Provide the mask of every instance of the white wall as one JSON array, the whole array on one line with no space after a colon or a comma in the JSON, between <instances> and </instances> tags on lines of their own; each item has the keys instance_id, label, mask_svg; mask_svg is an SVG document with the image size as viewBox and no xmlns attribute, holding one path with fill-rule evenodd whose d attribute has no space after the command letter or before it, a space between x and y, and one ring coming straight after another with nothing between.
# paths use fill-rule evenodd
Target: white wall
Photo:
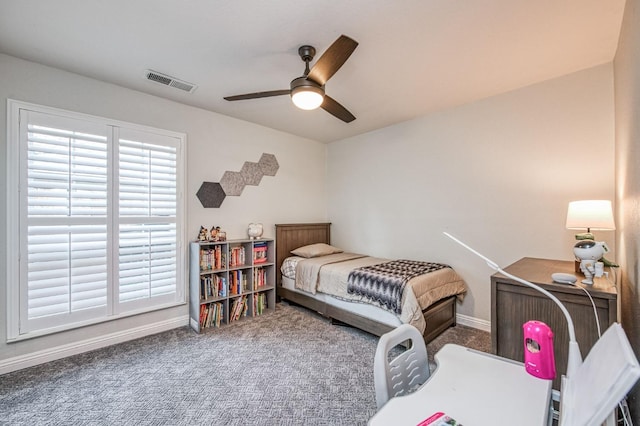
<instances>
[{"instance_id":1,"label":"white wall","mask_svg":"<svg viewBox=\"0 0 640 426\"><path fill-rule=\"evenodd\" d=\"M458 312L483 321L490 321L490 270L484 263L445 237L442 232L447 230L504 266L526 256L572 260L573 232L565 229L566 209L570 200L597 198L614 199L614 132L612 64L607 64L369 133L330 144L328 151L328 216L333 225L333 243L345 249L386 257L439 261L450 264L459 271L469 286L469 292ZM601 232L596 235L613 246L613 232Z\"/></svg>"},{"instance_id":2,"label":"white wall","mask_svg":"<svg viewBox=\"0 0 640 426\"><path fill-rule=\"evenodd\" d=\"M104 117L187 133L187 222L189 239L195 239L200 225L218 225L227 231L228 238L246 238L247 223L263 222L266 236L275 236L274 224L301 221L326 221L326 200L325 175L326 145L217 114L84 77L0 54L0 172L0 223L6 224L6 191L16 189L6 187L6 99L10 98ZM6 228L2 224L0 233L0 295L0 373L3 359L25 357L62 345L72 346L85 339L97 339L96 346L102 344L100 338L110 333L124 333L137 327L147 328L156 323L172 325L183 320L186 325L187 305L28 341L6 344L6 275ZM264 152L275 155L280 166L276 176L263 178L259 186L247 186L240 197L227 197L219 208L203 208L195 194L203 181L218 182L225 171L239 171L245 161L257 162Z\"/></svg>"},{"instance_id":3,"label":"white wall","mask_svg":"<svg viewBox=\"0 0 640 426\"><path fill-rule=\"evenodd\" d=\"M634 349L636 356L640 356L640 202L640 153L638 149L640 143L640 0L627 0L618 47L614 62L616 127L616 202L618 206L617 224L617 247L622 279L620 288L622 325ZM630 409L635 423L640 422L640 384L637 384L630 394Z\"/></svg>"},{"instance_id":4,"label":"white wall","mask_svg":"<svg viewBox=\"0 0 640 426\"><path fill-rule=\"evenodd\" d=\"M443 229L454 233L504 266L524 256L572 259L573 232L563 229L568 200L596 198L613 199L613 85L611 64L601 66L349 139L325 145L238 120L0 54L0 115L6 118L6 97L105 117L188 133L188 236L193 239L200 225L221 225L230 238L243 237L248 222L264 222L266 235L272 235L274 223L333 221L333 243L347 249L390 258L426 259L451 263L469 283L469 294L458 312L487 322L490 318L489 271L485 265L442 236ZM0 361L23 357L61 345L73 345L82 340L159 322L185 319L186 306L18 343L5 344L5 317L0 320ZM226 170L239 171L244 161L257 161L263 152L275 154L281 167L275 177L264 177L258 187L247 186L240 197L227 197L219 209L204 209L194 195L203 180L217 182ZM0 160L0 223L6 223L6 164ZM0 153L6 158L6 119L0 123ZM0 307L6 305L6 277L0 274ZM5 270L6 246L0 246L0 270ZM598 235L613 245L613 236L602 232ZM0 226L0 241L6 241L6 230ZM325 162L328 176L325 184Z\"/></svg>"}]
</instances>

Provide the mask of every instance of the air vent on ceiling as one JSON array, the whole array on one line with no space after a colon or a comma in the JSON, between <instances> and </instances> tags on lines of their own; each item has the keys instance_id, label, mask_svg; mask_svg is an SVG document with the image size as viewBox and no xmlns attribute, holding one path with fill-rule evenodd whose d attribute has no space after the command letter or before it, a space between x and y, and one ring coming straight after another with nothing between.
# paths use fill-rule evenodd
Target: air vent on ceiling
<instances>
[{"instance_id":1,"label":"air vent on ceiling","mask_svg":"<svg viewBox=\"0 0 640 426\"><path fill-rule=\"evenodd\" d=\"M189 83L155 71L151 70L146 70L145 74L145 78L151 81L164 85L172 87L191 93L193 93L197 87L195 84Z\"/></svg>"}]
</instances>

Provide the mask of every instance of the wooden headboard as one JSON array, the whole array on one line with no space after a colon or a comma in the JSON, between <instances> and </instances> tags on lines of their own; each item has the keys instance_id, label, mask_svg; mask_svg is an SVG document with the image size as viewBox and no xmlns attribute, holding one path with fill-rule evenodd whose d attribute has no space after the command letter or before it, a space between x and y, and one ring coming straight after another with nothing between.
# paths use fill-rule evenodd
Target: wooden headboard
<instances>
[{"instance_id":1,"label":"wooden headboard","mask_svg":"<svg viewBox=\"0 0 640 426\"><path fill-rule=\"evenodd\" d=\"M331 223L302 223L298 224L276 224L276 274L277 278L276 285L281 285L281 267L285 258L291 256L290 251L305 245L317 243L323 243L330 244L330 227Z\"/></svg>"}]
</instances>

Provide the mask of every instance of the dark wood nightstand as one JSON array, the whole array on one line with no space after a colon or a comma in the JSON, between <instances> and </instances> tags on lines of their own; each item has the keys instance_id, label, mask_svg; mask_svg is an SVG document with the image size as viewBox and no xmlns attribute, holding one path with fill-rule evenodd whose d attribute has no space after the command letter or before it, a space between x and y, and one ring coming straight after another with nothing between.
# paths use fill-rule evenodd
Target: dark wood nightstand
<instances>
[{"instance_id":1,"label":"dark wood nightstand","mask_svg":"<svg viewBox=\"0 0 640 426\"><path fill-rule=\"evenodd\" d=\"M542 293L497 273L491 276L492 306L491 331L492 341L492 349L495 354L522 362L524 354L522 325L529 320L536 320L544 322L554 331L554 350L557 373L553 388L560 389L560 378L566 371L568 344L568 331L566 319L558 306ZM579 287L586 288L595 303L602 334L611 323L618 321L617 292L615 285L604 278L594 278L594 285L585 285L579 282L585 277L574 272L574 262L533 258L524 258L503 269L508 273L538 285L552 293L565 305L573 320L576 337L584 359L598 338L597 329L593 308L588 296ZM576 285L557 284L552 281L551 275L556 272L562 272L576 275L578 279Z\"/></svg>"}]
</instances>

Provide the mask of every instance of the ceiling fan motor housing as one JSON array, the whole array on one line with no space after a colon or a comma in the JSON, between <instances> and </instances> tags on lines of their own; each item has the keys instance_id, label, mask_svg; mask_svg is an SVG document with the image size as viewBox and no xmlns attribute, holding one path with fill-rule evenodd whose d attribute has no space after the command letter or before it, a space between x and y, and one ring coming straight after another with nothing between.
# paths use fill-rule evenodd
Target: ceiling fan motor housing
<instances>
[{"instance_id":1,"label":"ceiling fan motor housing","mask_svg":"<svg viewBox=\"0 0 640 426\"><path fill-rule=\"evenodd\" d=\"M310 62L314 57L316 53L316 49L312 46L308 45L304 45L299 47L298 51L299 55L303 61L308 62Z\"/></svg>"},{"instance_id":2,"label":"ceiling fan motor housing","mask_svg":"<svg viewBox=\"0 0 640 426\"><path fill-rule=\"evenodd\" d=\"M324 87L313 81L306 78L306 76L301 76L291 81L290 86L292 95L294 91L301 90L314 91L323 95L324 95Z\"/></svg>"}]
</instances>

